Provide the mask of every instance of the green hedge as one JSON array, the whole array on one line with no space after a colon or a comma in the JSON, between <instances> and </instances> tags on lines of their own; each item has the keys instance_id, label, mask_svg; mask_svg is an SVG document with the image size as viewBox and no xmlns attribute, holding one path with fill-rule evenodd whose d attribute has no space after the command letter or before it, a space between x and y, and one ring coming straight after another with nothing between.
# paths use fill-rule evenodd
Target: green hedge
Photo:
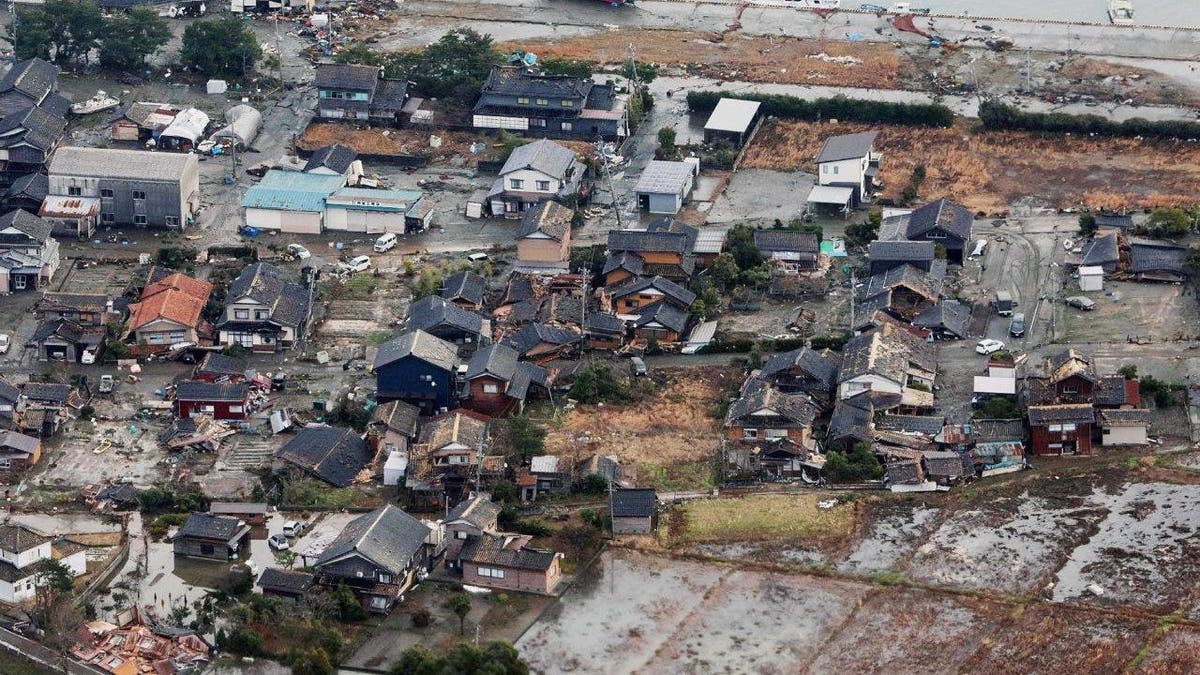
<instances>
[{"instance_id":1,"label":"green hedge","mask_svg":"<svg viewBox=\"0 0 1200 675\"><path fill-rule=\"evenodd\" d=\"M1007 104L988 101L980 104L979 116L985 128L991 130L1019 130L1044 132L1094 134L1109 136L1160 138L1200 138L1200 122L1168 120L1152 121L1141 118L1131 118L1121 123L1093 114L1075 115L1058 112L1044 113L1026 112Z\"/></svg>"},{"instance_id":2,"label":"green hedge","mask_svg":"<svg viewBox=\"0 0 1200 675\"><path fill-rule=\"evenodd\" d=\"M842 96L829 98L803 99L794 96L774 94L738 94L736 98L761 102L761 113L781 118L814 121L834 119L847 122L882 123L910 126L947 127L954 123L955 115L948 107L938 104L897 103L852 99ZM719 100L728 96L718 91L688 91L687 98L689 110L694 113L707 114L713 110Z\"/></svg>"}]
</instances>

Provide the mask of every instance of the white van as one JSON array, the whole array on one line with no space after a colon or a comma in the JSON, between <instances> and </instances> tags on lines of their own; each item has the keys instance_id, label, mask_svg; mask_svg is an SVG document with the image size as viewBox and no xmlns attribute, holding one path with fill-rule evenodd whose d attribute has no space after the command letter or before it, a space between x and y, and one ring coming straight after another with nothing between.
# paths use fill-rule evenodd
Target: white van
<instances>
[{"instance_id":1,"label":"white van","mask_svg":"<svg viewBox=\"0 0 1200 675\"><path fill-rule=\"evenodd\" d=\"M285 522L282 530L284 537L296 537L301 535L305 529L305 523L302 521L296 521L293 520Z\"/></svg>"},{"instance_id":2,"label":"white van","mask_svg":"<svg viewBox=\"0 0 1200 675\"><path fill-rule=\"evenodd\" d=\"M395 247L397 243L397 236L393 233L385 233L378 238L374 244L373 250L378 253L383 253L388 251Z\"/></svg>"},{"instance_id":3,"label":"white van","mask_svg":"<svg viewBox=\"0 0 1200 675\"><path fill-rule=\"evenodd\" d=\"M488 253L478 252L476 253L472 253L467 256L468 261L475 263L481 262L489 259Z\"/></svg>"}]
</instances>

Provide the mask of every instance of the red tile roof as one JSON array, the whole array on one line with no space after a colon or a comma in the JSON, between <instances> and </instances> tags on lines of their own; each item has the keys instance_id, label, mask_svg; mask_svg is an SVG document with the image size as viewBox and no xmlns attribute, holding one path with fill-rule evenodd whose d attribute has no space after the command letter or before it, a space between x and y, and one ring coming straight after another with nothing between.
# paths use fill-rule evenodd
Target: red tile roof
<instances>
[{"instance_id":1,"label":"red tile roof","mask_svg":"<svg viewBox=\"0 0 1200 675\"><path fill-rule=\"evenodd\" d=\"M141 294L141 299L144 301L156 294L172 289L180 291L192 297L200 299L206 303L213 289L210 283L189 277L180 273L173 273L159 281L146 287Z\"/></svg>"},{"instance_id":2,"label":"red tile roof","mask_svg":"<svg viewBox=\"0 0 1200 675\"><path fill-rule=\"evenodd\" d=\"M207 301L207 295L203 298L195 297L182 290L171 288L155 293L144 300L130 306L130 329L135 331L156 320L166 319L187 327L196 328L200 323L201 314Z\"/></svg>"}]
</instances>

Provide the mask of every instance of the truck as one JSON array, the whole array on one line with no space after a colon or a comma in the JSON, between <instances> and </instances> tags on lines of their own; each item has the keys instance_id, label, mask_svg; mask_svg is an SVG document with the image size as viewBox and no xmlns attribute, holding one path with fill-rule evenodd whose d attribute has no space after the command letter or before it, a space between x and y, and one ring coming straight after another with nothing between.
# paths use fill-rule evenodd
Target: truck
<instances>
[{"instance_id":1,"label":"truck","mask_svg":"<svg viewBox=\"0 0 1200 675\"><path fill-rule=\"evenodd\" d=\"M114 377L110 374L104 374L100 376L98 390L101 393L110 393L114 390L115 382Z\"/></svg>"},{"instance_id":2,"label":"truck","mask_svg":"<svg viewBox=\"0 0 1200 675\"><path fill-rule=\"evenodd\" d=\"M1003 316L1012 316L1014 303L1011 294L1006 291L997 291L995 295L995 308L998 315Z\"/></svg>"}]
</instances>

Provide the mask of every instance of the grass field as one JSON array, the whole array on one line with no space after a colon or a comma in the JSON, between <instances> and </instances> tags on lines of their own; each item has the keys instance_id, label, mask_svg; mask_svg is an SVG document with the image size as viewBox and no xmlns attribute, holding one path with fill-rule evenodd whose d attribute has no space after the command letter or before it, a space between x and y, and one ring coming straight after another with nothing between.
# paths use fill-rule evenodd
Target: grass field
<instances>
[{"instance_id":1,"label":"grass field","mask_svg":"<svg viewBox=\"0 0 1200 675\"><path fill-rule=\"evenodd\" d=\"M841 537L850 534L855 518L855 510L853 504L843 504L830 509L819 509L817 503L827 497L806 494L802 495L758 495L741 498L691 501L682 506L683 526L681 532L671 534L681 542L728 542L746 540Z\"/></svg>"}]
</instances>

